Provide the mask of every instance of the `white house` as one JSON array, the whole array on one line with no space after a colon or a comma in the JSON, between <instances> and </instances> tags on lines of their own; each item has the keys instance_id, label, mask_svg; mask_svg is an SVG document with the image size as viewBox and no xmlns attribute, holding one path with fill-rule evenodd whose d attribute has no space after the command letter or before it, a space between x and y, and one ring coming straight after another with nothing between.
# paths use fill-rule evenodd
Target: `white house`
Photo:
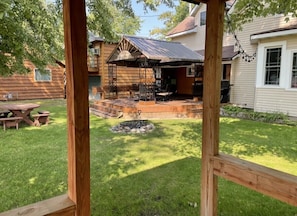
<instances>
[{"instance_id":1,"label":"white house","mask_svg":"<svg viewBox=\"0 0 297 216\"><path fill-rule=\"evenodd\" d=\"M284 15L280 15L256 18L250 23L244 24L241 31L237 30L233 33L225 33L223 45L223 70L227 65L231 65L231 71L229 79L232 85L231 89L230 102L247 108L251 108L256 111L273 112L281 112L293 116L297 116L297 18L291 18L287 23ZM190 15L183 21L168 33L167 37L174 41L180 42L191 49L203 54L205 38L205 30L206 4L199 4L194 7ZM236 1L228 1L227 5L229 8L228 14L233 12ZM222 79L226 79L225 75L222 69Z\"/></svg>"}]
</instances>

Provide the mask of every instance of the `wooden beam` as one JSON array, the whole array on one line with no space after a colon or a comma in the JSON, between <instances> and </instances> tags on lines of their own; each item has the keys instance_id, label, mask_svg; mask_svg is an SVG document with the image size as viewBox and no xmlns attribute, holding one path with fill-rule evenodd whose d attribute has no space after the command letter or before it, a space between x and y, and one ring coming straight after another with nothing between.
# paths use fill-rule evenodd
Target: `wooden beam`
<instances>
[{"instance_id":1,"label":"wooden beam","mask_svg":"<svg viewBox=\"0 0 297 216\"><path fill-rule=\"evenodd\" d=\"M67 100L68 132L68 192L70 199L72 199L76 205L76 216L86 216L90 215L90 146L89 123L88 90L87 50L87 37L85 4L85 0L78 0L74 1L70 0L64 0L63 3L64 27L65 48L67 87Z\"/></svg>"},{"instance_id":2,"label":"wooden beam","mask_svg":"<svg viewBox=\"0 0 297 216\"><path fill-rule=\"evenodd\" d=\"M263 166L254 163L239 159L229 155L225 155L221 154L212 158L214 165L214 173L217 175L241 185L254 190L275 198L282 201L292 205L297 206L297 176L295 176Z\"/></svg>"},{"instance_id":3,"label":"wooden beam","mask_svg":"<svg viewBox=\"0 0 297 216\"><path fill-rule=\"evenodd\" d=\"M206 215L208 216L217 215L217 178L214 174L213 169L213 164L211 160L212 157L218 154L219 146L219 121L220 99L221 68L222 54L222 44L224 24L224 15L225 1L219 0L207 0L206 30L205 55L203 84L203 125L202 148L202 157L201 202L201 215Z\"/></svg>"},{"instance_id":4,"label":"wooden beam","mask_svg":"<svg viewBox=\"0 0 297 216\"><path fill-rule=\"evenodd\" d=\"M62 195L49 199L45 200L32 204L15 209L6 212L0 213L0 216L39 216L43 215L52 216L58 215L61 216L71 216L75 215L75 203L71 200L69 199L67 195Z\"/></svg>"}]
</instances>

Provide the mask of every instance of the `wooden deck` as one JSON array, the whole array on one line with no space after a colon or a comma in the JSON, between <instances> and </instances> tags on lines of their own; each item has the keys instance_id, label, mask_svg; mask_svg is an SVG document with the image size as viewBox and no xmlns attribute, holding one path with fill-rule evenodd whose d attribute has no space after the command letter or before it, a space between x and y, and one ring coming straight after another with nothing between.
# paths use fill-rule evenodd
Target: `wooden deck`
<instances>
[{"instance_id":1,"label":"wooden deck","mask_svg":"<svg viewBox=\"0 0 297 216\"><path fill-rule=\"evenodd\" d=\"M137 119L159 119L190 118L202 118L202 101L195 102L195 101L190 99L184 100L157 101L156 102L148 101L142 101L138 102L131 99L115 99L113 100L100 100L93 103L90 107L90 112L96 115L107 118L114 118Z\"/></svg>"}]
</instances>

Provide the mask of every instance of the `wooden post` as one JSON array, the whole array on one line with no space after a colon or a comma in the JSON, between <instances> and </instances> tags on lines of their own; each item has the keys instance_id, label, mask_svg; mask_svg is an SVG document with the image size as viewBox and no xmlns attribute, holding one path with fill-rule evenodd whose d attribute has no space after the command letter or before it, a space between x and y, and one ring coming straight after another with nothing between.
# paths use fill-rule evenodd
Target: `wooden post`
<instances>
[{"instance_id":1,"label":"wooden post","mask_svg":"<svg viewBox=\"0 0 297 216\"><path fill-rule=\"evenodd\" d=\"M206 32L205 55L203 84L203 126L202 149L202 162L201 197L201 215L206 216L213 216L217 215L217 176L214 175L214 169L211 157L219 154L219 120L220 98L221 65L222 53L222 43L224 23L224 16L225 0L207 0Z\"/></svg>"},{"instance_id":2,"label":"wooden post","mask_svg":"<svg viewBox=\"0 0 297 216\"><path fill-rule=\"evenodd\" d=\"M73 1L69 0L63 0L64 27L66 67L67 86L66 90L67 96L68 135L68 194L70 199L73 200L76 205L76 216L86 216L90 215L90 146L89 123L88 92L88 80L87 57L87 34L86 23L85 0L77 0Z\"/></svg>"}]
</instances>

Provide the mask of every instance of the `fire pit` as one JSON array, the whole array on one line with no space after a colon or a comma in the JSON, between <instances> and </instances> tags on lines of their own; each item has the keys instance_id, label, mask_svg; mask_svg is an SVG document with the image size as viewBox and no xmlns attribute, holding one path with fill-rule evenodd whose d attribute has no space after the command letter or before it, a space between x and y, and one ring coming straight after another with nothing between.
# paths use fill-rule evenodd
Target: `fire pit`
<instances>
[{"instance_id":1,"label":"fire pit","mask_svg":"<svg viewBox=\"0 0 297 216\"><path fill-rule=\"evenodd\" d=\"M125 121L111 128L111 131L115 133L146 133L150 132L155 129L154 125L147 120L132 120L128 121Z\"/></svg>"}]
</instances>

